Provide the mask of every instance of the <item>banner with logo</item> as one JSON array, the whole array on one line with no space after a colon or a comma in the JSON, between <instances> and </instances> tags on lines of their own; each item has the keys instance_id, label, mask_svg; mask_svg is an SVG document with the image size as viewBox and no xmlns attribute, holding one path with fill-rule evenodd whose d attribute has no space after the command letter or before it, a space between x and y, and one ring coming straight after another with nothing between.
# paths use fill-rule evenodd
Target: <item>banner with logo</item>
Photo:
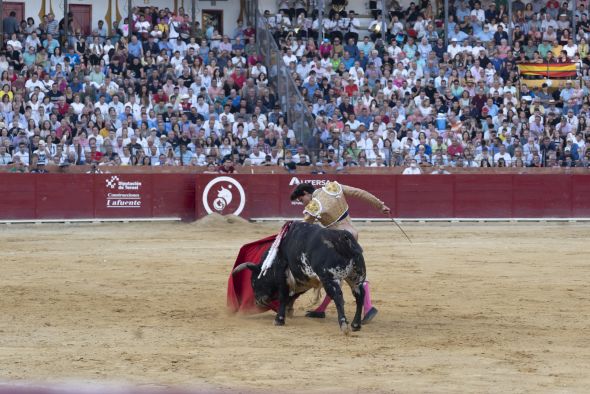
<instances>
[{"instance_id":1,"label":"banner with logo","mask_svg":"<svg viewBox=\"0 0 590 394\"><path fill-rule=\"evenodd\" d=\"M197 218L213 213L224 215L239 215L246 218L269 217L295 218L302 217L303 205L296 201L290 201L290 194L297 185L303 182L307 182L318 188L333 180L346 184L372 190L379 198L387 200L391 199L391 192L395 187L393 178L382 177L380 182L371 182L367 186L367 177L363 175L357 176L327 175L312 175L308 174L298 175L256 176L239 174L230 176L203 175L197 183L197 196L201 195L201 200L197 202ZM349 200L349 206L353 209L360 209L358 213L364 217L379 217L379 212L367 211L371 208L359 201Z\"/></svg>"},{"instance_id":2,"label":"banner with logo","mask_svg":"<svg viewBox=\"0 0 590 394\"><path fill-rule=\"evenodd\" d=\"M190 221L215 212L224 215L238 215L244 219L263 218L302 218L303 205L289 200L292 190L303 181L319 187L332 180L369 191L385 202L392 210L392 216L402 218L549 218L553 217L590 218L590 174L462 174L439 176L413 176L389 174L377 175L360 174L356 175L260 174L240 174L227 176L219 174L22 174L0 173L0 182L3 188L0 194L0 220L86 219L141 218L166 218ZM351 218L384 218L383 214L364 202L348 198Z\"/></svg>"},{"instance_id":3,"label":"banner with logo","mask_svg":"<svg viewBox=\"0 0 590 394\"><path fill-rule=\"evenodd\" d=\"M151 175L141 174L101 174L96 176L95 182L97 183L95 198L95 209L97 217L118 217L137 218L152 217L152 182Z\"/></svg>"}]
</instances>

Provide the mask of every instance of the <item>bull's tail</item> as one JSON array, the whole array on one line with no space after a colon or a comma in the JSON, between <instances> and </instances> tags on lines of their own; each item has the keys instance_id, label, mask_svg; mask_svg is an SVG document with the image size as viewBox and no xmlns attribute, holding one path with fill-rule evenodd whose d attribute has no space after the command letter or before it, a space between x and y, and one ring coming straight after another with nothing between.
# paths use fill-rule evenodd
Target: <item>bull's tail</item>
<instances>
[{"instance_id":1,"label":"bull's tail","mask_svg":"<svg viewBox=\"0 0 590 394\"><path fill-rule=\"evenodd\" d=\"M320 303L320 302L322 299L322 287L318 287L313 289L313 298L311 302L311 307L315 306Z\"/></svg>"}]
</instances>

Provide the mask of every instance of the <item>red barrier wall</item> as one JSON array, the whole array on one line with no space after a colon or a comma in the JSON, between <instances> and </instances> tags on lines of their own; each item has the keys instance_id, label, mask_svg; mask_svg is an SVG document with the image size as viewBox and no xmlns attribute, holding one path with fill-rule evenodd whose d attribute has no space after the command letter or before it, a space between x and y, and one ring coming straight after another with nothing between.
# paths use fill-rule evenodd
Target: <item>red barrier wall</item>
<instances>
[{"instance_id":1,"label":"red barrier wall","mask_svg":"<svg viewBox=\"0 0 590 394\"><path fill-rule=\"evenodd\" d=\"M195 216L195 176L190 174L10 174L0 174L0 220L21 219L76 219L99 218L146 218L179 217L185 220L193 220Z\"/></svg>"},{"instance_id":2,"label":"red barrier wall","mask_svg":"<svg viewBox=\"0 0 590 394\"><path fill-rule=\"evenodd\" d=\"M295 175L283 174L249 175L241 174L230 177L204 174L64 174L17 174L1 173L0 178L0 220L23 219L149 218L178 217L184 220L193 220L214 211L223 214L239 213L244 218L263 217L299 217L303 207L290 202L288 196L298 182L311 181L319 185L328 180L335 180L370 191L390 205L394 217L405 218L517 218L590 217L590 175L552 174L473 174L411 176L395 175ZM383 217L380 213L362 202L349 200L353 217Z\"/></svg>"},{"instance_id":3,"label":"red barrier wall","mask_svg":"<svg viewBox=\"0 0 590 394\"><path fill-rule=\"evenodd\" d=\"M271 175L263 176L235 175L235 179L241 183L246 191L247 202L241 215L247 218L280 216L285 217L296 217L301 215L302 205L292 205L288 197L295 184L300 181L312 180L319 183L334 179L346 184L362 188L375 194L389 205L394 217L405 218L539 218L562 217L590 217L590 175L515 175L511 174L479 175L462 174L441 176L365 175ZM358 201L348 200L354 217L378 218L383 216L371 207ZM203 181L197 183L197 196L202 195L203 186L217 177L203 175ZM197 218L207 213L201 200L197 205ZM219 212L223 214L232 213L235 206L229 206ZM217 187L222 187L226 182L220 182ZM211 201L216 196L208 196Z\"/></svg>"}]
</instances>

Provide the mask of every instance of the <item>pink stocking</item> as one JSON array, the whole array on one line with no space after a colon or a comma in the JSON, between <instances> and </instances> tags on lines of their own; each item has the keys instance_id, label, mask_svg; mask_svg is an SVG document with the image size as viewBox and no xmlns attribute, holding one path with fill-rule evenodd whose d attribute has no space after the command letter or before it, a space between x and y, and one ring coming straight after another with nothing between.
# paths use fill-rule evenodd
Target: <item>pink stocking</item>
<instances>
[{"instance_id":1,"label":"pink stocking","mask_svg":"<svg viewBox=\"0 0 590 394\"><path fill-rule=\"evenodd\" d=\"M371 297L370 294L369 282L365 281L363 284L363 286L365 293L363 308L364 308L364 312L367 313L372 307Z\"/></svg>"},{"instance_id":2,"label":"pink stocking","mask_svg":"<svg viewBox=\"0 0 590 394\"><path fill-rule=\"evenodd\" d=\"M315 312L326 312L324 311L328 308L327 307L331 301L331 299L330 297L326 295L320 306L317 308L316 308Z\"/></svg>"}]
</instances>

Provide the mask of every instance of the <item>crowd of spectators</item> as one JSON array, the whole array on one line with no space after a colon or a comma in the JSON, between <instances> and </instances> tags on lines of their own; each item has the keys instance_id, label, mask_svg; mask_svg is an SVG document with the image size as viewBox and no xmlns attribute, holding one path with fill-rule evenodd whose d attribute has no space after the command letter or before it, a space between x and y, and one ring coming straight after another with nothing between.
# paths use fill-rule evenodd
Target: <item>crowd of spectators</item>
<instances>
[{"instance_id":1,"label":"crowd of spectators","mask_svg":"<svg viewBox=\"0 0 590 394\"><path fill-rule=\"evenodd\" d=\"M446 44L442 8L437 16L430 1L413 2L405 9L394 1L389 2L386 16L376 11L367 28L363 28L362 18L353 11L332 11L321 19L316 11L309 15L301 9L282 7L279 15L265 14L268 22L284 52L283 60L290 70L316 120L315 138L307 146L318 153L317 162L334 166L410 166L414 159L420 168L441 165L456 167L535 167L588 166L590 159L589 96L590 90L588 37L590 30L587 2L580 2L577 10L571 10L567 2L535 0L526 4L519 0L512 2L513 20L509 21L505 3L490 1L451 1ZM578 75L570 80L554 80L531 90L521 83L516 66L523 62L549 65L555 63L571 63L576 65ZM576 38L571 31L576 17Z\"/></svg>"},{"instance_id":2,"label":"crowd of spectators","mask_svg":"<svg viewBox=\"0 0 590 394\"><path fill-rule=\"evenodd\" d=\"M126 19L108 29L101 20L86 38L70 16L67 24L48 14L39 24L32 18L18 22L13 13L3 19L4 39L0 62L0 165L15 171L44 172L46 167L92 164L94 169L106 166L201 166L209 172L239 172L241 166L284 166L291 171L302 165L321 168L406 166L431 167L533 167L588 166L590 162L590 93L587 3L581 2L577 11L555 1L513 2L514 20L509 22L504 4L452 0L448 28L449 46L444 46L444 25L429 1L414 2L406 9L391 1L388 14L374 13L374 20L363 27L361 15L333 8L324 15L321 25L317 9L300 0L278 0L278 14L264 13L264 25L274 36L283 53L283 58L316 124L310 140L299 141L282 111L256 44L256 30L238 21L234 31L222 36L212 23L202 27L183 12L149 7L134 10L130 25ZM520 86L516 65L522 62L576 62L579 77L562 85L531 89ZM575 41L569 28L576 17Z\"/></svg>"}]
</instances>

